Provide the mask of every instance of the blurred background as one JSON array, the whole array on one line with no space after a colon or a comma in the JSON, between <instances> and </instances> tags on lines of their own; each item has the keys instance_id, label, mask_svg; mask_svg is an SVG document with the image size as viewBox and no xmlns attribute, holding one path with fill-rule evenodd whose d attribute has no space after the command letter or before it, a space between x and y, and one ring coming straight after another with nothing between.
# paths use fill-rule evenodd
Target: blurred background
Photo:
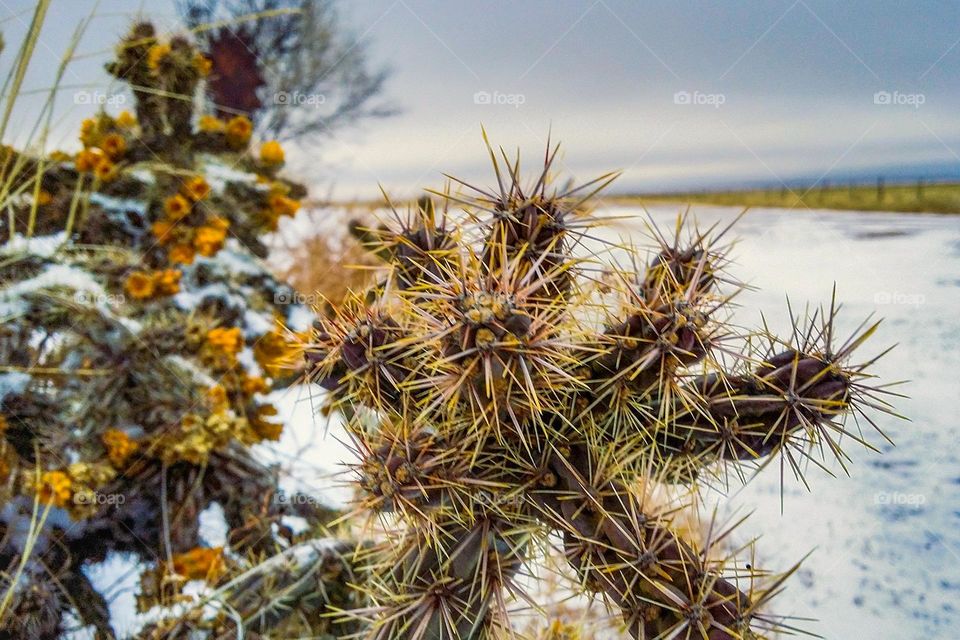
<instances>
[{"instance_id":1,"label":"blurred background","mask_svg":"<svg viewBox=\"0 0 960 640\"><path fill-rule=\"evenodd\" d=\"M776 606L799 617L797 625L828 638L948 638L960 624L960 382L952 372L960 363L960 217L960 86L960 28L952 2L774 0L762 2L484 1L359 0L319 4L335 14L336 37L315 68L305 59L296 70L313 78L262 78L259 129L285 141L288 173L308 185L316 212L281 227L272 261L308 296L331 274L327 265L295 272L317 254L317 229L327 229L327 205L377 201L380 185L397 200L416 197L423 187L441 187L446 172L478 185L494 184L480 129L511 153L517 148L535 165L549 139L563 143L561 171L579 182L618 168L623 174L600 203L607 213L646 215L667 225L688 204L701 224L730 220L748 206L734 254L736 275L757 289L741 295L737 322L756 327L762 307L772 330L788 328L787 294L796 309L830 299L835 284L844 307L840 328L850 331L871 313L887 318L876 338L876 351L900 343L875 369L884 381L907 380L897 407L910 421L883 416L879 424L896 448L864 422L864 438L884 456L855 446L847 470L836 464L808 469L809 488L776 464L763 469L748 487L717 487L723 513L753 514L747 530L759 533L764 563L783 568L811 554ZM181 31L210 17L192 15L187 1L55 0L11 118L7 143L27 140L76 25L90 21L59 87L47 147L76 150L75 133L94 105L121 108L131 100L102 69L118 39L138 16L148 16L162 30ZM278 450L298 453L299 480L322 492L338 462L303 399L303 388L276 397L290 425ZM0 27L7 47L0 68L26 33L34 2L0 1ZM243 82L243 48L223 42L225 65L239 65L235 81ZM643 242L638 226L622 222L604 233Z\"/></svg>"},{"instance_id":2,"label":"blurred background","mask_svg":"<svg viewBox=\"0 0 960 640\"><path fill-rule=\"evenodd\" d=\"M363 49L371 73L390 72L373 106L396 111L394 117L369 119L359 127L323 126L318 137L299 145L290 162L312 183L332 185L336 197L377 198L376 184L405 195L438 181L441 170L472 180L487 175L479 130L482 122L495 142L531 151L542 148L549 134L566 146L565 168L580 178L615 168L625 171L613 191L638 192L811 185L957 179L960 175L960 124L953 115L959 99L960 46L953 5L936 2L790 0L740 3L549 0L454 2L415 0L363 0L336 3L347 54ZM60 0L52 5L57 18L47 23L25 85L39 90L49 86L54 67L43 60L59 60L76 24L92 15L91 26L64 78L65 87L109 85L101 64L130 20L141 13L172 29L181 26L184 1ZM329 114L336 96L303 89L262 97L302 107L306 117ZM10 46L26 31L32 1L6 0L2 28ZM85 110L71 108L72 97L66 89L60 94L58 131L64 140L70 138ZM18 106L21 123L31 123L31 105L25 101Z\"/></svg>"}]
</instances>

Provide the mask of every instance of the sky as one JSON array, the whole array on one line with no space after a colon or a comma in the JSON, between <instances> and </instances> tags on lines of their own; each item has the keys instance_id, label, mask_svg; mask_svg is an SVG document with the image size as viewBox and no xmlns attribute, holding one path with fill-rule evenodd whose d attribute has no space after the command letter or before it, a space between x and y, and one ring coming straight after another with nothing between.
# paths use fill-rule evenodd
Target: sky
<instances>
[{"instance_id":1,"label":"sky","mask_svg":"<svg viewBox=\"0 0 960 640\"><path fill-rule=\"evenodd\" d=\"M392 69L384 98L401 111L395 117L363 123L290 151L289 171L323 192L342 198L375 196L378 184L400 197L443 184L443 172L488 185L493 179L480 133L483 125L493 143L536 163L549 137L563 144L559 170L581 181L614 169L624 172L613 189L628 192L842 179L849 175L930 175L941 170L960 173L960 4L940 1L830 0L701 1L561 0L355 0L339 3L352 38L368 47L371 59ZM66 143L91 106L76 103L77 86L91 92L109 85L102 67L115 41L139 9L166 28L177 28L171 0L146 3L135 0L55 0L25 87L39 93L25 96L13 119L26 132L76 25L95 10L95 15L65 76L57 107L54 131ZM34 2L0 0L0 26L9 45L0 62L5 75Z\"/></svg>"}]
</instances>

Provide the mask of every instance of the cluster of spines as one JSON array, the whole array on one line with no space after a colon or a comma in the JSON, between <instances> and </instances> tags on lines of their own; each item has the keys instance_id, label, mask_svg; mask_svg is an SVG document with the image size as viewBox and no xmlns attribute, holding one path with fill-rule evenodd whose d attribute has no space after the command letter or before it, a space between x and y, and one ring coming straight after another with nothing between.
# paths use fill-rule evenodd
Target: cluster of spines
<instances>
[{"instance_id":1,"label":"cluster of spines","mask_svg":"<svg viewBox=\"0 0 960 640\"><path fill-rule=\"evenodd\" d=\"M377 286L321 318L310 349L315 378L331 391L331 407L344 411L360 462L355 469L362 496L357 506L401 528L370 557L374 575L370 637L421 640L494 638L508 630L507 601L525 597L515 578L523 564L534 560L539 546L559 537L582 590L600 594L617 609L634 638L700 638L742 640L777 627L759 612L779 584L761 589L758 572L715 559L726 535L699 545L674 531L671 512L659 512L637 496L637 482L693 483L703 470L714 472L726 462L762 460L777 452L804 451L825 442L840 455L833 434L864 393L861 368L847 368L850 353L873 330L872 326L837 350L831 345L833 312L820 319L820 329L786 343L773 339L767 353L742 353L733 346L734 332L721 314L735 292L724 293L725 229L680 241L682 217L673 242L657 231L659 247L646 267L612 268L613 283L600 285L592 274L601 256L582 254L583 236L595 222L583 209L587 186L562 192L548 190L556 149L548 150L542 172L530 188L521 186L518 163L506 158L507 182L495 158L499 190L470 196L432 192L465 208L463 222L423 198L406 219L396 213L397 225L354 230L394 268ZM737 360L731 373L720 366L727 356ZM607 321L590 322L599 309ZM590 185L604 187L609 175Z\"/></svg>"}]
</instances>

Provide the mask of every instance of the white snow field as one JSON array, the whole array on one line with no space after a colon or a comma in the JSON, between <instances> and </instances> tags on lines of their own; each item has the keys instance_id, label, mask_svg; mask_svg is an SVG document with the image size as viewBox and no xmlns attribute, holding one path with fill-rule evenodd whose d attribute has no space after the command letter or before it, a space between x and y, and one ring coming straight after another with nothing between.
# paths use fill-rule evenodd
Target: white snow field
<instances>
[{"instance_id":1,"label":"white snow field","mask_svg":"<svg viewBox=\"0 0 960 640\"><path fill-rule=\"evenodd\" d=\"M739 295L734 320L743 326L759 327L761 309L771 329L782 333L788 329L787 294L796 314L807 304L829 304L834 282L842 305L837 335L844 338L871 312L886 320L858 355L865 360L897 342L898 346L873 367L881 382L910 381L897 389L911 397L895 400L895 406L910 422L877 413L877 422L897 445L893 447L863 422L865 438L883 453L876 453L848 440L850 478L837 463L826 464L834 476L811 464L805 473L810 491L788 470L771 463L744 488L733 483L723 496L712 494L706 500L721 505L721 517L753 513L737 534L739 544L758 536L758 562L772 569L785 570L812 551L773 608L775 612L797 616L796 626L830 639L883 638L918 640L953 637L960 626L960 217L939 215L754 209L735 225L732 274L756 289ZM281 441L272 451L272 459L292 465L285 484L286 491L303 490L335 503L349 499L349 488L335 486L333 477L348 456L339 424L314 415L319 390L301 386L273 394L288 424ZM604 212L613 215L638 214L637 222L620 221L601 233L610 239L621 235L641 245L642 211L613 207ZM691 212L702 226L734 220L738 209L699 206ZM678 208L654 207L649 214L664 230L671 230Z\"/></svg>"}]
</instances>

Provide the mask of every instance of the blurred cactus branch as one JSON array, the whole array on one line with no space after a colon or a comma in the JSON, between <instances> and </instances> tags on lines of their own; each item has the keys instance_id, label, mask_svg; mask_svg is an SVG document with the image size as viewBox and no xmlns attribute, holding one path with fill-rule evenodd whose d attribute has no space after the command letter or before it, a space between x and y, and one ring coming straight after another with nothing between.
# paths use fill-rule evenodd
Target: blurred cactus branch
<instances>
[{"instance_id":1,"label":"blurred cactus branch","mask_svg":"<svg viewBox=\"0 0 960 640\"><path fill-rule=\"evenodd\" d=\"M104 639L120 633L117 610L110 596L111 564L121 564L140 585L136 592L137 621L130 637L229 637L238 622L261 631L291 636L353 633L328 614L361 606L347 552L354 543L332 539L327 524L342 514L301 491L281 489L282 464L264 464L254 445L280 440L285 427L270 392L299 377L302 355L293 336L310 328L310 312L257 258L266 254L265 236L298 210L306 188L279 175L285 160L283 147L273 139L254 147L252 122L239 114L223 120L197 106L197 90L210 72L210 62L187 36L159 34L150 22L133 23L105 68L131 87L135 101L129 111L92 113L80 124L78 152L1 149L0 190L7 212L0 224L0 454L0 636L15 638L72 638L79 624ZM191 581L205 582L209 592L230 583L219 609L208 609L183 587ZM283 556L254 570L262 559ZM39 113L42 129L51 111Z\"/></svg>"}]
</instances>

